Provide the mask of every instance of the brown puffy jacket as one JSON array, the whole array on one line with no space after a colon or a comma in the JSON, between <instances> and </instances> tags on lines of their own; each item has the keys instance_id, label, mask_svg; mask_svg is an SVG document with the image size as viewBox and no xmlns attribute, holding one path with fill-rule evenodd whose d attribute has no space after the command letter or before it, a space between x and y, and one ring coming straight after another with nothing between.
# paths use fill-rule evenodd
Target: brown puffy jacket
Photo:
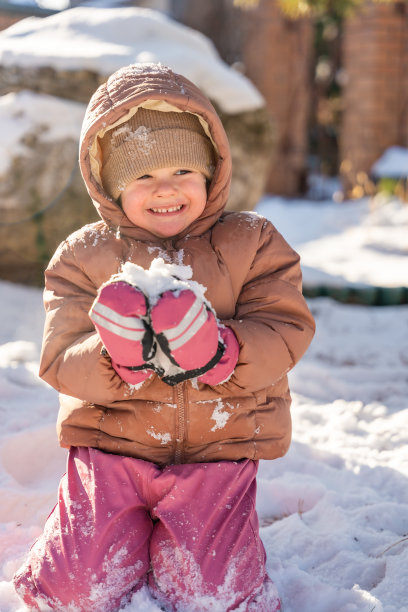
<instances>
[{"instance_id":1,"label":"brown puffy jacket","mask_svg":"<svg viewBox=\"0 0 408 612\"><path fill-rule=\"evenodd\" d=\"M46 316L40 375L60 392L59 437L62 446L90 446L106 451L140 458L163 464L280 457L287 451L291 438L290 396L286 374L301 357L313 337L314 322L301 293L301 275L298 257L269 221L252 213L223 213L230 187L231 163L228 142L220 120L206 97L189 81L165 68L151 66L142 70L135 66L120 70L98 89L89 103L81 134L80 167L90 195L102 219L75 232L57 249L46 272L45 302ZM221 321L235 332L240 345L239 361L229 382L215 387L189 381L170 387L154 374L138 390L123 382L111 366L88 314L99 287L120 269L123 262L131 261L147 268L156 256L192 267L194 279L207 288L206 295ZM163 240L131 224L118 204L107 197L100 183L98 138L111 126L129 117L129 110L139 105L164 110L180 110L194 113L203 119L218 153L219 159L209 191L208 202L203 214L186 231L172 239Z\"/></svg>"}]
</instances>

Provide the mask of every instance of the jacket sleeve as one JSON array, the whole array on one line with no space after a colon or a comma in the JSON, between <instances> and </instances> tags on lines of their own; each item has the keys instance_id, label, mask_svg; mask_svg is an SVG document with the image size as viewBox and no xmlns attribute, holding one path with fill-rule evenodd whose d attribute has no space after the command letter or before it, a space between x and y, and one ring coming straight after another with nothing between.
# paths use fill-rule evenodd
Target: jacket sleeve
<instances>
[{"instance_id":1,"label":"jacket sleeve","mask_svg":"<svg viewBox=\"0 0 408 612\"><path fill-rule=\"evenodd\" d=\"M102 343L88 314L98 289L78 264L68 241L58 247L45 273L45 281L44 302L46 314L39 375L59 392L88 402L105 404L120 400L131 395L131 391L114 370L109 357L101 353Z\"/></svg>"},{"instance_id":2,"label":"jacket sleeve","mask_svg":"<svg viewBox=\"0 0 408 612\"><path fill-rule=\"evenodd\" d=\"M256 391L274 384L287 374L305 352L313 337L315 329L315 324L301 291L301 273L299 256L287 243L270 222L264 222L260 237L258 248L237 300L235 318L222 322L234 331L240 346L239 359L233 375L229 381L222 386L226 391Z\"/></svg>"}]
</instances>

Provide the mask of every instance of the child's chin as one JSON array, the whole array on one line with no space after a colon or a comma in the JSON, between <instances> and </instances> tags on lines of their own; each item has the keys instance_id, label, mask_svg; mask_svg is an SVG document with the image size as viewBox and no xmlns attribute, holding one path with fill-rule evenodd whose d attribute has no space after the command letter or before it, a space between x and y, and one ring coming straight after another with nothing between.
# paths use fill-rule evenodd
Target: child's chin
<instances>
[{"instance_id":1,"label":"child's chin","mask_svg":"<svg viewBox=\"0 0 408 612\"><path fill-rule=\"evenodd\" d=\"M185 229L185 224L181 223L174 223L167 226L160 226L160 224L155 225L152 231L156 235L161 238L170 238L177 235Z\"/></svg>"}]
</instances>

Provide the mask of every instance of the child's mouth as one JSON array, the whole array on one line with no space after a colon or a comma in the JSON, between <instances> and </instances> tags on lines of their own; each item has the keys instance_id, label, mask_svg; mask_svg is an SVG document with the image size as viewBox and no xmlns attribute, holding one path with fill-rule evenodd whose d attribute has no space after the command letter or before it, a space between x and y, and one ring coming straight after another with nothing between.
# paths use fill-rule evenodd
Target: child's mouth
<instances>
[{"instance_id":1,"label":"child's mouth","mask_svg":"<svg viewBox=\"0 0 408 612\"><path fill-rule=\"evenodd\" d=\"M158 207L151 208L150 211L156 214L167 214L179 212L184 206L183 204L173 206L164 208Z\"/></svg>"}]
</instances>

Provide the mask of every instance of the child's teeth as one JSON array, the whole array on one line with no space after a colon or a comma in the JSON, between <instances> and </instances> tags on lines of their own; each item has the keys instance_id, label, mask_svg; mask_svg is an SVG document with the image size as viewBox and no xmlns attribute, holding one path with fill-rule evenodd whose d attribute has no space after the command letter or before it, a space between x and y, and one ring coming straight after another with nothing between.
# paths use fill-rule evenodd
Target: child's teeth
<instances>
[{"instance_id":1,"label":"child's teeth","mask_svg":"<svg viewBox=\"0 0 408 612\"><path fill-rule=\"evenodd\" d=\"M158 213L164 213L173 212L181 209L182 207L182 205L177 205L177 206L161 209L163 208L152 208L153 212Z\"/></svg>"}]
</instances>

